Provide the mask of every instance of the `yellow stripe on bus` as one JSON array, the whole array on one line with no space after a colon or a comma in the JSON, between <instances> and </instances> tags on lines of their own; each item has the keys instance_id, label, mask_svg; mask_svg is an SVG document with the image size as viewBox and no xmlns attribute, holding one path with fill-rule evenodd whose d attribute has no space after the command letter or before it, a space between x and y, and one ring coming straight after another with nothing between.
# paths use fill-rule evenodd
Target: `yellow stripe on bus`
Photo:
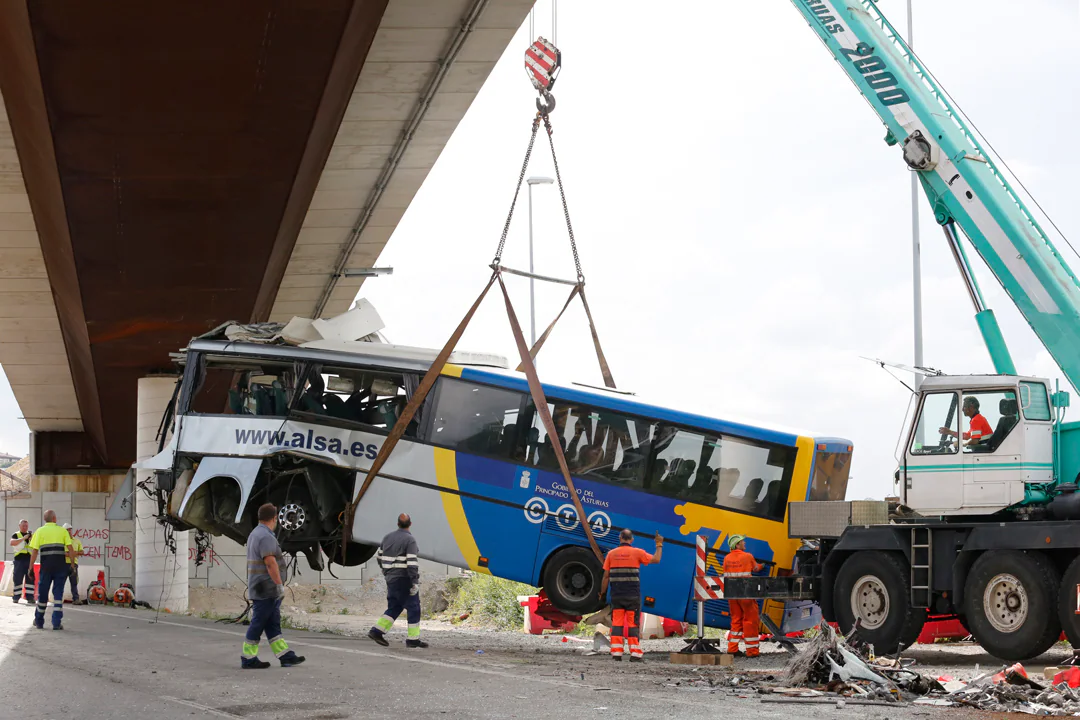
<instances>
[{"instance_id":1,"label":"yellow stripe on bus","mask_svg":"<svg viewBox=\"0 0 1080 720\"><path fill-rule=\"evenodd\" d=\"M490 575L489 569L476 565L481 555L468 523L460 495L456 493L459 489L456 472L455 451L441 448L434 448L434 460L437 483L439 487L454 492L440 492L446 516L457 545L465 561L473 571ZM457 371L460 375L460 366Z\"/></svg>"},{"instance_id":2,"label":"yellow stripe on bus","mask_svg":"<svg viewBox=\"0 0 1080 720\"><path fill-rule=\"evenodd\" d=\"M449 363L446 363L440 373L442 375L458 378L460 378L462 374L463 368L462 366Z\"/></svg>"}]
</instances>

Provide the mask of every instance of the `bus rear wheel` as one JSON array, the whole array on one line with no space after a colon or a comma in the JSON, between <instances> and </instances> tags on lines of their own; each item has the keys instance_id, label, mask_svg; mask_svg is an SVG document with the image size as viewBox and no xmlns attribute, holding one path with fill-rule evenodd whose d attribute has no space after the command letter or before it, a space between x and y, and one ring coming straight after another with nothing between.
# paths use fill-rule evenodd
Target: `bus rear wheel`
<instances>
[{"instance_id":1,"label":"bus rear wheel","mask_svg":"<svg viewBox=\"0 0 1080 720\"><path fill-rule=\"evenodd\" d=\"M837 575L834 596L834 609L841 632L848 633L858 624L858 634L862 640L873 645L876 652L883 654L900 651L915 641L925 622L926 612L925 608L913 608L910 604L909 575L906 563L895 554L878 551L861 551L853 554L843 563Z\"/></svg>"},{"instance_id":2,"label":"bus rear wheel","mask_svg":"<svg viewBox=\"0 0 1080 720\"><path fill-rule=\"evenodd\" d=\"M605 604L599 594L603 571L602 567L592 552L586 548L576 547L568 547L556 552L547 563L542 578L543 586L549 599L560 610L568 614L583 615L600 609Z\"/></svg>"},{"instance_id":3,"label":"bus rear wheel","mask_svg":"<svg viewBox=\"0 0 1080 720\"><path fill-rule=\"evenodd\" d=\"M1060 577L1050 561L1042 553L1017 551L985 552L973 565L965 585L965 614L970 632L988 653L1008 662L1025 660L1040 655L1051 647L1061 633L1061 625L1054 607L1059 598Z\"/></svg>"}]
</instances>

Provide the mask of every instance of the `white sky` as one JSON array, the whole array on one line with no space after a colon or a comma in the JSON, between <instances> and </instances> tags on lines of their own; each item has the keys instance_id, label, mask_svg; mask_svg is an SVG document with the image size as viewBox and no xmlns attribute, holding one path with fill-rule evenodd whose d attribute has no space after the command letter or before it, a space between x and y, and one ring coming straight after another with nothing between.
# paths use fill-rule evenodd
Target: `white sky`
<instances>
[{"instance_id":1,"label":"white sky","mask_svg":"<svg viewBox=\"0 0 1080 720\"><path fill-rule=\"evenodd\" d=\"M881 497L891 490L895 446L907 404L908 391L861 355L909 363L912 358L910 181L898 149L885 146L883 126L789 0L763 0L737 5L706 0L679 0L664 7L641 0L560 2L558 36L565 66L556 86L555 139L592 308L614 376L620 387L678 406L849 438L856 447L848 498ZM1080 220L1076 178L1080 160L1073 134L1080 107L1077 52L1080 18L1077 0L914 0L916 51L1079 248ZM395 272L367 282L362 293L378 307L393 343L440 347L485 283L527 142L534 95L522 68L527 22L508 49L456 132L378 262ZM955 373L993 371L964 288L925 199L921 199L925 354L927 364ZM542 378L601 383L582 311L571 309L539 358ZM980 260L973 258L984 296L998 316L1019 372L1055 377L1058 369ZM536 271L566 277L574 273L555 187L535 188ZM459 347L516 355L499 295L492 294ZM6 382L0 382L0 451L26 452L28 434ZM527 208L524 190L503 261L512 267L527 267ZM537 285L537 326L542 331L566 298L562 285ZM546 140L540 136L529 174L552 175ZM527 333L528 281L508 280ZM905 28L905 0L879 0L879 6L899 28ZM535 31L550 38L550 0L538 0ZM1075 255L1060 241L1060 252L1079 268Z\"/></svg>"}]
</instances>

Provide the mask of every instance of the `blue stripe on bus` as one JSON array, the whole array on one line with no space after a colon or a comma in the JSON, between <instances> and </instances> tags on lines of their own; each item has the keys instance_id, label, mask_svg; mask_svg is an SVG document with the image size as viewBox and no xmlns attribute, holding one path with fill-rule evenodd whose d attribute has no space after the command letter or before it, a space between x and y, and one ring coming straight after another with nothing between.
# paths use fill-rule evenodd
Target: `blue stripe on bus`
<instances>
[{"instance_id":1,"label":"blue stripe on bus","mask_svg":"<svg viewBox=\"0 0 1080 720\"><path fill-rule=\"evenodd\" d=\"M550 384L542 383L545 394L564 400L625 413L653 418L663 421L760 441L795 446L797 435L708 417L625 399L621 396ZM507 388L525 393L529 392L527 381L523 375L519 377L493 373L470 367L464 367L460 378ZM845 450L849 443L844 441Z\"/></svg>"}]
</instances>

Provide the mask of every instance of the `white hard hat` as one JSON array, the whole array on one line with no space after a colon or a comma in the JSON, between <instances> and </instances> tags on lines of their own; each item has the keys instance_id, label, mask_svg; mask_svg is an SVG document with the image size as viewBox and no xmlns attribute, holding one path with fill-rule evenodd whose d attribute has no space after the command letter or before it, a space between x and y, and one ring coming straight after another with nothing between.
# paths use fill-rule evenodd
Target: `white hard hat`
<instances>
[{"instance_id":1,"label":"white hard hat","mask_svg":"<svg viewBox=\"0 0 1080 720\"><path fill-rule=\"evenodd\" d=\"M72 527L70 523L64 523L62 527L66 530L71 531Z\"/></svg>"}]
</instances>

